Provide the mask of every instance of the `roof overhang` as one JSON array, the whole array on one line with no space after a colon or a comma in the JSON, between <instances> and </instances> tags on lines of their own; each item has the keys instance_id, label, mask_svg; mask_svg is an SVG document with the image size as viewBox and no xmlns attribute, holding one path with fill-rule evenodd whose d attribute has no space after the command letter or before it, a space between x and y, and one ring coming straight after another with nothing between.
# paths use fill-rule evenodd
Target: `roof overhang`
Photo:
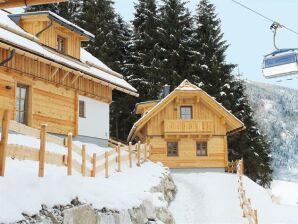
<instances>
[{"instance_id":1,"label":"roof overhang","mask_svg":"<svg viewBox=\"0 0 298 224\"><path fill-rule=\"evenodd\" d=\"M48 57L45 55L39 54L38 52L32 51L21 46L16 45L0 38L0 47L2 47L5 49L10 50L15 49L17 54L18 53L35 59L38 57L40 57L48 61L49 64L51 64L55 65L55 63L57 67L63 68L67 68L71 70L75 71L84 76L85 75L90 77L94 80L101 80L103 85L105 85L117 90L128 94L137 97L139 96L139 94L124 87L120 86L115 83L111 83L110 81L103 79L97 77L90 73L85 72L71 66L62 62L53 60L53 59Z\"/></svg>"},{"instance_id":2,"label":"roof overhang","mask_svg":"<svg viewBox=\"0 0 298 224\"><path fill-rule=\"evenodd\" d=\"M35 5L51 3L55 3L69 1L67 0L0 0L0 9L10 8L19 7L27 6L31 5Z\"/></svg>"},{"instance_id":3,"label":"roof overhang","mask_svg":"<svg viewBox=\"0 0 298 224\"><path fill-rule=\"evenodd\" d=\"M133 140L136 136L137 132L141 130L151 118L152 117L156 115L159 111L166 107L176 96L181 95L188 95L190 94L195 96L196 95L200 97L205 104L214 106L214 110L223 117L224 120L226 121L229 128L227 135L231 135L246 129L245 125L237 118L230 112L214 99L204 91L198 88L198 89L191 90L184 88L185 89L181 88L178 87L166 97L157 104L134 124L130 132L128 137L128 141Z\"/></svg>"},{"instance_id":4,"label":"roof overhang","mask_svg":"<svg viewBox=\"0 0 298 224\"><path fill-rule=\"evenodd\" d=\"M94 35L80 27L68 21L56 14L50 11L39 11L35 12L31 12L16 14L10 14L9 17L12 20L16 23L18 24L21 18L30 18L30 17L39 15L41 16L45 16L47 17L49 21L53 21L66 28L88 39L85 40L95 39L94 38L96 37Z\"/></svg>"}]
</instances>

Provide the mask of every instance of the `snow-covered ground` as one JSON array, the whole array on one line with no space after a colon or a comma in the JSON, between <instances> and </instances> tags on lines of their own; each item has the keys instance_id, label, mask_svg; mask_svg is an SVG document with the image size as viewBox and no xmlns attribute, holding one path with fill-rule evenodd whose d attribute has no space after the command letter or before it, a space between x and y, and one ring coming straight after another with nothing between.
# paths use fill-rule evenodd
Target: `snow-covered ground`
<instances>
[{"instance_id":1,"label":"snow-covered ground","mask_svg":"<svg viewBox=\"0 0 298 224\"><path fill-rule=\"evenodd\" d=\"M140 205L143 200L149 199L156 203L161 203L157 205L162 207L162 202L157 198L161 197L161 193L151 193L150 189L160 183L162 175L168 171L161 165L150 162L146 162L140 167L127 168L121 173L116 172L107 179L100 175L96 178L84 177L75 172L72 176L66 176L66 168L49 165L45 166L45 177L41 178L37 177L38 163L30 161L22 161L7 159L6 169L6 173L5 177L0 178L0 223L6 223L23 219L22 213L33 214L37 213L41 209L41 205L44 204L51 207L57 204L69 204L72 199L78 197L80 201L93 205L94 208L101 209L104 207L121 210L130 208Z\"/></svg>"},{"instance_id":2,"label":"snow-covered ground","mask_svg":"<svg viewBox=\"0 0 298 224\"><path fill-rule=\"evenodd\" d=\"M233 224L246 223L246 220L241 217L242 213L239 202L237 187L237 177L235 174L215 173L173 173L174 180L178 188L178 192L176 198L171 204L170 209L177 223L190 224L204 223L215 224ZM246 177L244 179L244 187L246 190L247 196L251 198L253 208L258 210L259 223L264 224L278 224L282 223L289 224L298 224L298 205L293 205L295 200L290 200L290 196L297 199L298 192L297 188L298 184L294 185L282 182L274 182L272 191L275 194L279 193L280 197L284 198L289 205L281 204L279 205L272 202L271 197L268 191Z\"/></svg>"},{"instance_id":3,"label":"snow-covered ground","mask_svg":"<svg viewBox=\"0 0 298 224\"><path fill-rule=\"evenodd\" d=\"M286 181L274 180L271 187L272 189L271 191L274 196L276 199L277 203L285 205L296 205L298 210L298 183L296 182L290 182Z\"/></svg>"},{"instance_id":4,"label":"snow-covered ground","mask_svg":"<svg viewBox=\"0 0 298 224\"><path fill-rule=\"evenodd\" d=\"M237 224L242 223L241 210L238 197L236 175L232 175L219 173L172 173L173 177L178 189L176 199L171 203L170 209L175 219L177 224L187 224L208 223L212 224L217 223Z\"/></svg>"}]
</instances>

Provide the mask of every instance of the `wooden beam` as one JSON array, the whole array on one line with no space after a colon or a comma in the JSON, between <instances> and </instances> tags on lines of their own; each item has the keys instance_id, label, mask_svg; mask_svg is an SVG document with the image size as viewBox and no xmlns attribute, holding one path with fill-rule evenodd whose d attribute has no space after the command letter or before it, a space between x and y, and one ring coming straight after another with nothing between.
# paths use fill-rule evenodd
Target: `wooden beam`
<instances>
[{"instance_id":1,"label":"wooden beam","mask_svg":"<svg viewBox=\"0 0 298 224\"><path fill-rule=\"evenodd\" d=\"M46 4L49 3L55 3L69 1L67 0L0 0L0 9L9 8L20 7L32 5Z\"/></svg>"},{"instance_id":2,"label":"wooden beam","mask_svg":"<svg viewBox=\"0 0 298 224\"><path fill-rule=\"evenodd\" d=\"M56 68L52 73L51 75L51 79L55 78L54 77L58 72L60 68Z\"/></svg>"},{"instance_id":3,"label":"wooden beam","mask_svg":"<svg viewBox=\"0 0 298 224\"><path fill-rule=\"evenodd\" d=\"M10 119L11 115L11 111L9 110L5 110L4 113L2 123L2 130L0 146L0 176L4 176L5 172L5 163L6 159L7 149L8 136Z\"/></svg>"},{"instance_id":4,"label":"wooden beam","mask_svg":"<svg viewBox=\"0 0 298 224\"><path fill-rule=\"evenodd\" d=\"M71 72L66 72L63 77L61 81L63 84L64 81L70 73Z\"/></svg>"},{"instance_id":5,"label":"wooden beam","mask_svg":"<svg viewBox=\"0 0 298 224\"><path fill-rule=\"evenodd\" d=\"M74 83L80 76L80 74L76 74L76 75L71 82L71 84L75 84Z\"/></svg>"}]
</instances>

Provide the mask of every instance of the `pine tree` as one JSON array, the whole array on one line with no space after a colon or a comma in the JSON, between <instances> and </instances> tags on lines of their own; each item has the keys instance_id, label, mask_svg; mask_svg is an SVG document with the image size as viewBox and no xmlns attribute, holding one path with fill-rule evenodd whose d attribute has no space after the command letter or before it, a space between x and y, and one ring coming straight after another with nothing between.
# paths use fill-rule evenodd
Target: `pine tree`
<instances>
[{"instance_id":1,"label":"pine tree","mask_svg":"<svg viewBox=\"0 0 298 224\"><path fill-rule=\"evenodd\" d=\"M84 0L83 3L82 9L78 25L95 35L95 39L87 44L86 49L92 54L96 57L103 61L108 66L112 69L118 72L121 72L121 67L122 53L120 50L124 44L121 33L118 14L116 14L113 6L114 2L110 0Z\"/></svg>"},{"instance_id":2,"label":"pine tree","mask_svg":"<svg viewBox=\"0 0 298 224\"><path fill-rule=\"evenodd\" d=\"M190 74L192 73L193 59L196 55L193 50L191 46L193 42L193 20L189 11L186 7L186 2L179 0L162 0L163 4L160 9L160 15L161 23L158 29L160 37L159 41L160 47L159 60L161 61L160 66L159 75L161 75L163 79L163 84L169 84L172 89L179 85L185 78L189 79Z\"/></svg>"},{"instance_id":3,"label":"pine tree","mask_svg":"<svg viewBox=\"0 0 298 224\"><path fill-rule=\"evenodd\" d=\"M195 51L200 52L200 57L197 58L196 63L192 77L206 92L212 96L241 120L243 121L247 129L243 132L236 134L229 138L229 159L235 159L244 158L245 168L245 173L254 180L265 186L270 184L272 172L270 154L270 146L266 139L266 136L260 133L254 120L252 111L248 103L243 83L240 79L236 79L231 73L236 65L225 63L225 53L228 47L227 43L223 39L223 34L221 30L220 22L215 11L215 6L207 0L201 0L198 6L196 19L195 40L192 45Z\"/></svg>"},{"instance_id":4,"label":"pine tree","mask_svg":"<svg viewBox=\"0 0 298 224\"><path fill-rule=\"evenodd\" d=\"M81 10L82 2L81 0L71 0L67 2L66 2L50 4L46 4L40 5L30 6L26 8L27 13L28 12L41 11L51 11L74 23L76 23L78 22L78 18Z\"/></svg>"},{"instance_id":5,"label":"pine tree","mask_svg":"<svg viewBox=\"0 0 298 224\"><path fill-rule=\"evenodd\" d=\"M159 22L157 11L156 0L139 0L135 7L134 20L132 21L133 27L133 34L131 43L130 48L131 60L128 65L130 72L128 79L131 84L138 87L138 91L140 95L138 101L151 100L157 99L162 88L161 78L161 74L159 74L159 66L160 64L158 59L159 45L159 35L157 31L158 26Z\"/></svg>"}]
</instances>

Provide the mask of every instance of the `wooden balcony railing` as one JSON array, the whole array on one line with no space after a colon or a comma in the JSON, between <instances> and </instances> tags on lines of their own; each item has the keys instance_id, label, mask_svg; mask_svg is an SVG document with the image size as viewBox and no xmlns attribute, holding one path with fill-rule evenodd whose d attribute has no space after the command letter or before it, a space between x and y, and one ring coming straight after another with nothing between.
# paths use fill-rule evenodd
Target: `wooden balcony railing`
<instances>
[{"instance_id":1,"label":"wooden balcony railing","mask_svg":"<svg viewBox=\"0 0 298 224\"><path fill-rule=\"evenodd\" d=\"M195 120L191 119L189 120L177 119L175 120L165 120L164 123L164 130L165 134L212 134L214 129L214 125L213 121L209 120Z\"/></svg>"}]
</instances>

